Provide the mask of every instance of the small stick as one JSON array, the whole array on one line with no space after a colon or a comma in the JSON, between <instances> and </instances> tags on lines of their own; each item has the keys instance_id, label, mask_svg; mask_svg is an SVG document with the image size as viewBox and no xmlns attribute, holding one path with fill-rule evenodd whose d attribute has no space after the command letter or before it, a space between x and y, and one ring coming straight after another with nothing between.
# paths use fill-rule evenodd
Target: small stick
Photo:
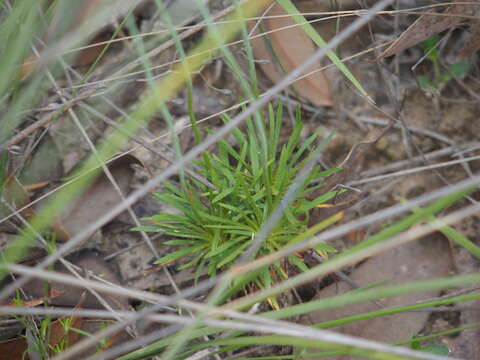
<instances>
[{"instance_id":1,"label":"small stick","mask_svg":"<svg viewBox=\"0 0 480 360\"><path fill-rule=\"evenodd\" d=\"M79 102L84 100L95 94L99 87L95 86L86 90L81 93L76 97L68 101L60 108L37 121L20 132L9 140L0 145L0 151L5 150L20 142L40 128L45 126L54 120L63 113L70 109Z\"/></svg>"}]
</instances>

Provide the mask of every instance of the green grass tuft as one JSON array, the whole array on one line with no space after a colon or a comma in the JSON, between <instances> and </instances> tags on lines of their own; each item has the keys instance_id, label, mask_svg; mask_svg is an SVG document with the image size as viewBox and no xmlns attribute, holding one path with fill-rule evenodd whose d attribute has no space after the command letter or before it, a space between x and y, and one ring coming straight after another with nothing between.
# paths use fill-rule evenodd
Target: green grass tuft
<instances>
[{"instance_id":1,"label":"green grass tuft","mask_svg":"<svg viewBox=\"0 0 480 360\"><path fill-rule=\"evenodd\" d=\"M293 131L287 142L282 144L280 133L283 115L282 106L278 106L276 112L270 105L266 125L263 129L258 129L258 123L248 119L245 133L237 129L233 131L234 144L221 140L214 152L205 152L201 160L196 162L202 176L212 184L212 188L192 179L179 186L169 182L165 183L165 192L154 195L157 199L176 209L178 213L163 212L146 219L151 225L134 228L138 230L163 232L173 238L164 244L179 245L180 249L158 259L156 264L166 264L188 256L190 260L179 269L196 266L198 275L205 269L210 277L232 265L250 244L255 235L277 207L302 167L312 156L312 148L319 134L315 133L304 141L300 137L303 127L298 110ZM322 185L311 185L340 169L321 170L319 166L315 166L301 186L292 204L267 238L256 256L260 257L272 253L297 240L298 235L308 232L309 211L333 198L338 192L331 191L310 201L307 196ZM283 279L287 276L286 271L277 263L263 269L252 280L261 288L269 287L276 278ZM291 263L303 271L307 268L299 259L291 257ZM334 252L333 248L325 244L316 250ZM265 149L257 134L265 134L267 141ZM229 122L229 118L225 116L224 121ZM317 227L315 232L322 229Z\"/></svg>"}]
</instances>

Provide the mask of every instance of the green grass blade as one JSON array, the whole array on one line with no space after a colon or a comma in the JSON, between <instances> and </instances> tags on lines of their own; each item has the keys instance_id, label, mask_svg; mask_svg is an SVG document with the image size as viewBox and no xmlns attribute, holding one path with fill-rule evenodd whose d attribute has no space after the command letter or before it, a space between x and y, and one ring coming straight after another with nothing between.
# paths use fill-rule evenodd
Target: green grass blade
<instances>
[{"instance_id":1,"label":"green grass blade","mask_svg":"<svg viewBox=\"0 0 480 360\"><path fill-rule=\"evenodd\" d=\"M449 239L454 242L458 245L464 248L474 255L478 259L480 259L480 247L475 244L465 236L456 230L452 227L445 224L438 220L433 216L428 217L428 218L433 226L437 228L441 232Z\"/></svg>"}]
</instances>

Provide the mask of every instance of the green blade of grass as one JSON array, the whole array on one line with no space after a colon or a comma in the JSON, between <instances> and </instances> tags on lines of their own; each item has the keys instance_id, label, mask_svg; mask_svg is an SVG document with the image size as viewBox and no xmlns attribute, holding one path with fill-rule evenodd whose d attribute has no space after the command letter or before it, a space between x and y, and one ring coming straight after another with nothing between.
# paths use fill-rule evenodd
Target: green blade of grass
<instances>
[{"instance_id":1,"label":"green blade of grass","mask_svg":"<svg viewBox=\"0 0 480 360\"><path fill-rule=\"evenodd\" d=\"M430 220L431 224L435 227L441 232L449 239L454 242L458 245L466 249L478 259L480 259L480 247L475 244L471 241L465 236L456 230L452 227L445 224L438 220L433 215L428 218Z\"/></svg>"},{"instance_id":2,"label":"green blade of grass","mask_svg":"<svg viewBox=\"0 0 480 360\"><path fill-rule=\"evenodd\" d=\"M10 94L14 101L8 105L8 114L2 118L2 130L0 133L0 144L10 137L20 121L25 118L18 114L25 100L32 100L34 94L30 93L26 97L25 89L21 90L22 94L16 94L21 81L21 72L19 66L25 59L30 49L30 44L34 36L38 33L39 21L39 16L44 0L32 2L30 1L20 1L14 2L11 9L0 25L0 69L2 69L2 75L0 78L0 105L5 106L5 102ZM26 89L38 89L40 82L34 80ZM30 102L29 107L30 105L35 102ZM5 8L3 11L8 12Z\"/></svg>"}]
</instances>

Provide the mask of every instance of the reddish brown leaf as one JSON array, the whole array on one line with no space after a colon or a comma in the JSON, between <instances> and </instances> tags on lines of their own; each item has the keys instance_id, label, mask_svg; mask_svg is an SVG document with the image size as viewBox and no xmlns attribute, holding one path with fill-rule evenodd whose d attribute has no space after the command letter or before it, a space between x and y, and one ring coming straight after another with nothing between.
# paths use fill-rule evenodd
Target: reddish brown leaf
<instances>
[{"instance_id":1,"label":"reddish brown leaf","mask_svg":"<svg viewBox=\"0 0 480 360\"><path fill-rule=\"evenodd\" d=\"M54 298L59 296L61 293L54 289L50 291L50 295L49 296L45 296L35 299L28 301L22 301L21 304L22 307L32 307L37 306L46 302ZM11 302L5 305L9 306L17 306L19 305L15 302Z\"/></svg>"},{"instance_id":2,"label":"reddish brown leaf","mask_svg":"<svg viewBox=\"0 0 480 360\"><path fill-rule=\"evenodd\" d=\"M68 349L85 337L73 329L78 329L89 334L93 334L104 329L105 327L113 325L114 321L110 320L94 319L87 319L74 316L69 324L68 332L63 323L69 318L64 317L51 323L50 330L50 339L47 340L50 347L50 356L56 355L52 347L58 344L62 341L66 341L64 350ZM28 360L28 343L24 337L20 337L0 342L0 360ZM100 349L95 345L85 350L80 354L76 355L75 359L84 359L97 353L105 350L111 347L132 340L126 331L119 331L108 338Z\"/></svg>"},{"instance_id":3,"label":"reddish brown leaf","mask_svg":"<svg viewBox=\"0 0 480 360\"><path fill-rule=\"evenodd\" d=\"M107 29L102 31L98 34L90 41L89 46L82 50L80 52L74 61L73 66L81 69L83 68L87 68L94 63L106 48L108 45L107 43L103 44L103 43L112 39L112 31ZM94 45L98 43L100 45Z\"/></svg>"},{"instance_id":4,"label":"reddish brown leaf","mask_svg":"<svg viewBox=\"0 0 480 360\"><path fill-rule=\"evenodd\" d=\"M27 185L24 186L25 190L29 191L33 191L44 188L45 187L49 185L51 183L48 181L43 181L38 183Z\"/></svg>"},{"instance_id":5,"label":"reddish brown leaf","mask_svg":"<svg viewBox=\"0 0 480 360\"><path fill-rule=\"evenodd\" d=\"M73 316L71 318L65 317L52 322L50 330L50 334L49 345L53 347L61 343L61 342L65 342L65 349L74 345L78 340L80 336L78 332L72 329L82 329L83 319L84 318ZM64 326L68 320L69 329ZM51 351L51 356L55 355L53 348Z\"/></svg>"},{"instance_id":6,"label":"reddish brown leaf","mask_svg":"<svg viewBox=\"0 0 480 360\"><path fill-rule=\"evenodd\" d=\"M273 31L266 36L258 37L252 40L252 44L254 55L257 60L262 60L260 67L272 82L276 83L288 73L297 67L311 56L316 50L313 43L300 26L289 16L280 16L288 14L277 3L267 14L268 18L262 21L265 31ZM332 97L328 80L323 72L317 72L292 84L291 90L300 97L304 98L316 105L323 106L333 106ZM315 70L316 67L311 67L305 74ZM261 32L257 28L254 34L257 35ZM281 29L285 27L289 27L286 29Z\"/></svg>"},{"instance_id":7,"label":"reddish brown leaf","mask_svg":"<svg viewBox=\"0 0 480 360\"><path fill-rule=\"evenodd\" d=\"M463 20L461 16L466 14L470 14L474 7L473 5L455 4L446 9L443 13L436 15L423 15L419 18L406 30L401 34L399 38L378 57L379 59L400 53L404 50L417 44L424 40L449 28L457 25Z\"/></svg>"},{"instance_id":8,"label":"reddish brown leaf","mask_svg":"<svg viewBox=\"0 0 480 360\"><path fill-rule=\"evenodd\" d=\"M25 352L26 352L28 347L26 339L22 337L12 339L0 342L0 360L24 360L29 358L24 356Z\"/></svg>"}]
</instances>

